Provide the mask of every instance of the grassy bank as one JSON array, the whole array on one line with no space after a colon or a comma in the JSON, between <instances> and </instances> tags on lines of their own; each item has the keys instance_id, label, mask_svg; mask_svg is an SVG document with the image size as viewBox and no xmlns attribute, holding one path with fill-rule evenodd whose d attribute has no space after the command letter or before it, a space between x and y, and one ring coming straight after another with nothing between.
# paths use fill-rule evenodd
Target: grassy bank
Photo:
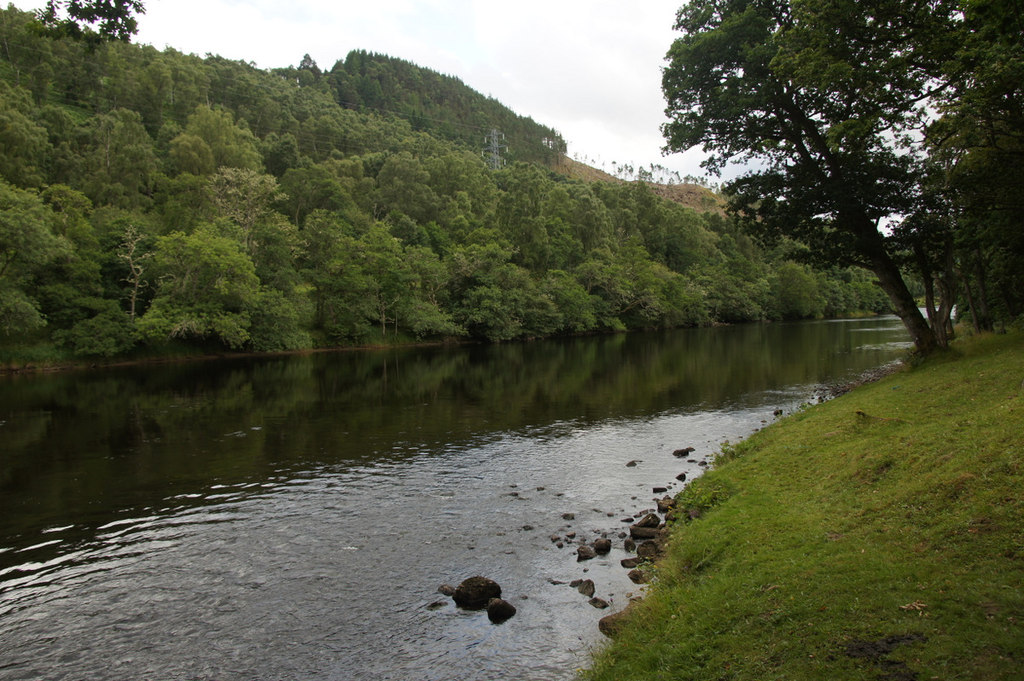
<instances>
[{"instance_id":1,"label":"grassy bank","mask_svg":"<svg viewBox=\"0 0 1024 681\"><path fill-rule=\"evenodd\" d=\"M1024 665L1024 335L970 338L950 353L789 417L725 452L716 468L684 492L690 503L709 507L699 519L676 526L648 599L633 606L629 624L595 660L589 679L844 679L1023 679Z\"/></svg>"}]
</instances>

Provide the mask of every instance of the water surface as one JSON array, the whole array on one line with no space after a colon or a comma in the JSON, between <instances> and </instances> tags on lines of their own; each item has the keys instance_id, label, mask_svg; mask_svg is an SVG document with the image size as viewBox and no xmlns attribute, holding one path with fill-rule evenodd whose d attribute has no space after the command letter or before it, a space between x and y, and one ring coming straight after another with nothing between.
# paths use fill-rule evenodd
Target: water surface
<instances>
[{"instance_id":1,"label":"water surface","mask_svg":"<svg viewBox=\"0 0 1024 681\"><path fill-rule=\"evenodd\" d=\"M621 569L623 520L653 506L653 486L677 486L676 474L699 475L722 441L740 439L773 418L774 409L794 410L823 383L846 380L899 356L908 345L899 320L887 319L742 326L513 344L333 353L8 377L0 381L0 679L570 679L602 639L595 623L639 591ZM483 613L462 611L435 590L478 573L495 579L519 612L503 625L492 625ZM561 549L550 538L574 532L588 541L606 533L616 546L609 556L578 564L571 541ZM611 608L600 612L565 582L591 578ZM684 445L696 448L690 460L671 455Z\"/></svg>"}]
</instances>

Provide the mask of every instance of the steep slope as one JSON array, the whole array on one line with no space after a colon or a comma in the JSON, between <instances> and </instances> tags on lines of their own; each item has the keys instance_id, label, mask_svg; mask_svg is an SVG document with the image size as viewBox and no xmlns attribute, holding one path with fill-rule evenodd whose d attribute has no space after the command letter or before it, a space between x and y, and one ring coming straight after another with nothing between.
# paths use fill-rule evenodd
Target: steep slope
<instances>
[{"instance_id":1,"label":"steep slope","mask_svg":"<svg viewBox=\"0 0 1024 681\"><path fill-rule=\"evenodd\" d=\"M414 130L428 132L443 138L460 142L469 148L482 150L489 145L492 131L497 131L500 135L494 142L500 149L502 158L507 162L520 161L550 165L565 148L565 143L554 129L537 123L531 118L517 114L497 100L479 93L458 79L392 56L354 50L322 76L332 89L339 104L345 107L394 114L408 120ZM312 72L315 65L307 64L307 70Z\"/></svg>"}]
</instances>

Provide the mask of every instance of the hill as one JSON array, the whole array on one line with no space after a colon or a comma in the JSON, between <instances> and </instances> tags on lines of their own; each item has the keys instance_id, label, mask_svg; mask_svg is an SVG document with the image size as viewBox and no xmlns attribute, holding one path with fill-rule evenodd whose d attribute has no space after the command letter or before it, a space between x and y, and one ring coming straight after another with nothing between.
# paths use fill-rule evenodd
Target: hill
<instances>
[{"instance_id":1,"label":"hill","mask_svg":"<svg viewBox=\"0 0 1024 681\"><path fill-rule=\"evenodd\" d=\"M517 114L494 98L485 96L455 78L395 57L355 49L325 73L321 73L315 63L306 60L296 69L276 69L277 73L288 76L293 73L311 84L322 78L333 93L338 104L343 107L394 115L407 120L414 131L424 131L445 139L458 142L468 148L481 150L492 144L490 138L493 132L499 135L493 142L506 163L519 161L552 165L557 157L565 151L565 142L555 130L537 123L528 117Z\"/></svg>"},{"instance_id":2,"label":"hill","mask_svg":"<svg viewBox=\"0 0 1024 681\"><path fill-rule=\"evenodd\" d=\"M691 183L664 184L653 182L643 182L655 195L701 213L708 212L725 216L725 203L722 197L706 187ZM588 182L604 182L612 184L625 184L625 181L606 172L560 154L553 162L552 167L555 171L572 179Z\"/></svg>"}]
</instances>

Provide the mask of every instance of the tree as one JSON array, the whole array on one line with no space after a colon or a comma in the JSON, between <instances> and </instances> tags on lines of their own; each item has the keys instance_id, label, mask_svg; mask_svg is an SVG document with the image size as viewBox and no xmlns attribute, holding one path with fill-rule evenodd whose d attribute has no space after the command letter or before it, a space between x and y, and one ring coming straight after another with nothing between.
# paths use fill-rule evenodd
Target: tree
<instances>
[{"instance_id":1,"label":"tree","mask_svg":"<svg viewBox=\"0 0 1024 681\"><path fill-rule=\"evenodd\" d=\"M19 88L12 88L0 80L0 177L12 183L23 186L39 186L43 179L40 169L48 154L50 148L45 128L32 121L28 114L30 107L30 100L25 91Z\"/></svg>"},{"instance_id":2,"label":"tree","mask_svg":"<svg viewBox=\"0 0 1024 681\"><path fill-rule=\"evenodd\" d=\"M945 63L944 72L953 86L945 92L939 110L944 114L928 128L929 151L942 162L940 199L953 207L942 216L947 233L950 222L955 222L952 236L956 270L966 298L958 303L958 311L968 310L977 329L991 329L993 319L1009 320L1024 312L1024 234L1020 219L1024 205L1024 54L1024 17L1019 3L996 0L973 0L963 3L963 21L955 37L956 55Z\"/></svg>"},{"instance_id":3,"label":"tree","mask_svg":"<svg viewBox=\"0 0 1024 681\"><path fill-rule=\"evenodd\" d=\"M194 174L207 173L224 166L251 170L259 170L262 164L255 137L244 123L236 123L230 112L201 105L189 116L184 132L172 142L172 158L177 166L177 170Z\"/></svg>"},{"instance_id":4,"label":"tree","mask_svg":"<svg viewBox=\"0 0 1024 681\"><path fill-rule=\"evenodd\" d=\"M68 254L70 250L66 240L54 234L51 228L53 216L36 194L17 189L0 180L0 330L7 335L29 331L45 325L45 321L39 312L38 303L31 294L28 286L31 275L56 258Z\"/></svg>"},{"instance_id":5,"label":"tree","mask_svg":"<svg viewBox=\"0 0 1024 681\"><path fill-rule=\"evenodd\" d=\"M694 0L679 10L676 28L685 34L672 45L662 83L671 119L663 128L668 150L681 151L701 144L711 156L704 166L718 173L731 161L750 162L755 168L728 185L732 209L747 227L766 240L784 233L808 245L823 262L858 265L873 271L922 355L937 348L936 336L922 316L903 279L883 228L888 220L912 207L921 155L919 137L941 83L936 79L946 46L942 41L956 22L954 3L949 1L843 0Z\"/></svg>"},{"instance_id":6,"label":"tree","mask_svg":"<svg viewBox=\"0 0 1024 681\"><path fill-rule=\"evenodd\" d=\"M158 238L154 258L154 268L160 275L157 291L150 307L138 322L140 333L153 340L177 338L215 340L232 349L239 349L250 341L251 313L259 300L259 281L252 262L239 242L222 234L215 224L199 226L191 235L178 232Z\"/></svg>"},{"instance_id":7,"label":"tree","mask_svg":"<svg viewBox=\"0 0 1024 681\"><path fill-rule=\"evenodd\" d=\"M138 29L135 15L145 13L144 3L140 0L48 0L44 9L39 11L39 17L44 24L59 34L79 38L83 36L83 27L94 27L101 38L128 42Z\"/></svg>"},{"instance_id":8,"label":"tree","mask_svg":"<svg viewBox=\"0 0 1024 681\"><path fill-rule=\"evenodd\" d=\"M152 252L144 251L140 244L146 239L146 235L140 232L134 224L128 224L125 229L122 242L116 252L118 258L123 261L129 272L122 282L128 284L130 288L128 293L129 301L129 309L128 316L131 321L135 321L137 304L139 300L140 292L149 286L149 282L144 278L146 270L146 261L152 256Z\"/></svg>"}]
</instances>

